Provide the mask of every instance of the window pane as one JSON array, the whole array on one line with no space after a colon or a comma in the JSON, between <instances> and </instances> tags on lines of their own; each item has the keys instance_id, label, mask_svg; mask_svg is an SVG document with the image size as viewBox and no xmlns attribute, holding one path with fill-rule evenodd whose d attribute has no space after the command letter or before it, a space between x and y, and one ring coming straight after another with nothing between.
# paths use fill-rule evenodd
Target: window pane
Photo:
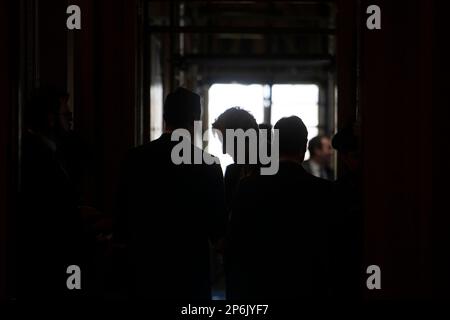
<instances>
[{"instance_id":1,"label":"window pane","mask_svg":"<svg viewBox=\"0 0 450 320\"><path fill-rule=\"evenodd\" d=\"M317 85L300 85L276 84L272 88L272 102L271 121L273 125L282 118L294 115L300 117L303 121L308 129L308 139L310 139L317 135L318 131L317 128L319 120L318 109L319 89Z\"/></svg>"}]
</instances>

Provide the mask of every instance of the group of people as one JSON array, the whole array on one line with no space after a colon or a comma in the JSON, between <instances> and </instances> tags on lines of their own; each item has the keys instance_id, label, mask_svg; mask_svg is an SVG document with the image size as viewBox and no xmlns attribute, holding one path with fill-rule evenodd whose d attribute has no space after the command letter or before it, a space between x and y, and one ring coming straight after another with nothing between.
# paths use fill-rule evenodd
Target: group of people
<instances>
[{"instance_id":1,"label":"group of people","mask_svg":"<svg viewBox=\"0 0 450 320\"><path fill-rule=\"evenodd\" d=\"M171 152L178 141L172 141L171 133L178 129L193 130L194 122L201 119L200 96L184 88L178 88L166 97L163 113L165 131L158 139L129 151L122 166L117 201L117 212L113 219L112 238L114 249L121 263L116 272L122 283L121 290L124 296L132 298L210 300L213 269L218 267L216 257L223 261L227 299L271 299L349 297L358 298L361 284L361 222L359 138L353 125L337 132L332 141L323 136L309 143L310 159L306 164L304 160L308 145L308 131L301 119L295 116L283 118L273 126L279 133L279 171L274 175L260 175L261 164L237 163L228 166L224 175L219 164L173 164ZM25 146L32 146L30 158L41 152L48 170L39 175L51 172L57 181L47 181L53 186L71 185L70 173L59 159L65 159L65 155L55 151L63 148L68 142L53 138L55 130L35 129L28 132L30 141ZM52 229L65 230L58 238L75 246L81 243L89 247L89 240L77 238L75 231L71 233L66 231L77 228L80 223L79 214L67 210L67 204L76 200L59 197L58 201L52 202L49 219L60 219L51 223ZM228 129L260 129L252 114L236 106L224 112L213 124L214 129L224 132ZM25 162L23 193L27 204L35 205L60 193L75 194L73 190L51 190L51 195L39 193L38 184L45 177L30 173L36 164ZM326 164L331 155L331 144L340 154L346 166L346 176L331 183L333 174ZM36 248L55 247L48 238L48 242L36 243L32 251L28 245L27 258L37 258L42 251ZM59 254L50 259L56 267L78 259L71 255ZM48 114L69 115L60 110L65 100L52 101L58 110L49 110ZM192 155L205 152L192 144ZM54 289L66 285L63 281L54 285ZM51 250L46 250L49 257L56 254ZM55 149L55 140L61 148ZM29 232L22 240L29 239ZM50 270L60 274L62 270ZM270 135L267 142L270 149Z\"/></svg>"}]
</instances>

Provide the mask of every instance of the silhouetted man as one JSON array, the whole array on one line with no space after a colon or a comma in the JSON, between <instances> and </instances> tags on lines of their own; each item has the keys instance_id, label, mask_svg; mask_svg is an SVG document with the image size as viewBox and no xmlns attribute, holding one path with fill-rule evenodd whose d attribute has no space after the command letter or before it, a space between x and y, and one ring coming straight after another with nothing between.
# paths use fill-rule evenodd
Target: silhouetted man
<instances>
[{"instance_id":1,"label":"silhouetted man","mask_svg":"<svg viewBox=\"0 0 450 320\"><path fill-rule=\"evenodd\" d=\"M82 249L83 245L82 226L81 218L78 210L79 198L75 182L68 169L66 159L61 151L65 141L65 135L70 128L70 119L67 104L67 93L53 88L47 88L36 91L27 106L25 114L25 128L22 147L20 202L20 212L17 217L17 226L18 298L41 299L52 299L70 296L74 293L69 291L66 285L67 274L66 269L71 265L78 265L83 269Z\"/></svg>"},{"instance_id":2,"label":"silhouetted man","mask_svg":"<svg viewBox=\"0 0 450 320\"><path fill-rule=\"evenodd\" d=\"M213 129L219 130L222 134L223 139L222 143L223 149L223 153L227 152L227 144L232 143L226 139L226 130L236 130L241 129L245 132L252 129L258 132L258 125L254 117L247 111L239 107L234 107L228 109L219 116L212 125ZM244 164L237 163L237 141L234 142L235 149L231 155L233 158L234 163L227 166L224 177L225 185L225 191L227 211L230 211L235 193L241 179L247 176L255 174L259 169L259 165L249 163L249 147L248 142L246 142L245 149L246 155Z\"/></svg>"},{"instance_id":3,"label":"silhouetted man","mask_svg":"<svg viewBox=\"0 0 450 320\"><path fill-rule=\"evenodd\" d=\"M324 200L330 193L331 183L308 174L301 165L306 150L307 130L301 119L297 117L290 117L279 120L274 128L279 130L280 167L278 173L272 176L254 176L241 181L231 217L231 232L229 242L229 254L228 265L231 285L227 290L230 299L254 298L284 299L325 297L327 290L327 249L328 209Z\"/></svg>"},{"instance_id":4,"label":"silhouetted man","mask_svg":"<svg viewBox=\"0 0 450 320\"><path fill-rule=\"evenodd\" d=\"M159 139L132 150L128 155L124 164L120 195L120 213L116 226L115 241L124 244L127 248L130 263L128 277L132 296L137 298L172 299L210 299L210 270L209 241L214 242L223 237L226 219L224 204L223 178L220 164L209 165L205 164L174 164L171 157L172 150L180 142L171 140L171 133L178 128L192 131L194 122L200 119L201 111L200 96L181 87L166 97L163 115L167 129ZM192 145L191 157L196 152L204 152Z\"/></svg>"},{"instance_id":5,"label":"silhouetted man","mask_svg":"<svg viewBox=\"0 0 450 320\"><path fill-rule=\"evenodd\" d=\"M231 214L231 209L240 181L244 178L255 174L259 174L259 164L250 164L249 157L249 142L245 141L245 159L244 163L238 163L237 144L236 138L232 141L227 141L226 130L237 130L242 129L245 133L248 130L253 130L258 133L258 125L252 114L245 110L239 107L233 107L228 109L219 116L212 125L212 128L220 131L222 135L222 141L223 153L228 152L227 147L234 142L234 149L229 155L233 157L234 163L227 166L224 177L226 210L229 218ZM224 265L220 263L216 263L216 268L218 271L218 276L222 277L222 270L225 277L225 283L226 287L233 286L228 282L229 278L225 273L229 270L224 270Z\"/></svg>"},{"instance_id":6,"label":"silhouetted man","mask_svg":"<svg viewBox=\"0 0 450 320\"><path fill-rule=\"evenodd\" d=\"M334 180L334 174L331 168L331 164L332 150L330 138L320 135L311 139L308 145L308 149L310 154L310 159L304 162L303 166L307 172L317 177L328 180Z\"/></svg>"}]
</instances>

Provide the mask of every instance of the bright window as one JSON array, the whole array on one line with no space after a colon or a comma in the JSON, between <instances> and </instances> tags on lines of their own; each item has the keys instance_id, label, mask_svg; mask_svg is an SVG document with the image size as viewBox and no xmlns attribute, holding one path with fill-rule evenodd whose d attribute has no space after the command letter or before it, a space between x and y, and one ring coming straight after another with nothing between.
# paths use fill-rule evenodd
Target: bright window
<instances>
[{"instance_id":1,"label":"bright window","mask_svg":"<svg viewBox=\"0 0 450 320\"><path fill-rule=\"evenodd\" d=\"M302 85L296 84L273 84L272 89L271 122L273 126L280 118L294 115L299 116L304 122L309 131L308 138L309 140L318 134L318 130L319 120L318 111L319 89L317 85L309 84ZM226 110L232 107L238 106L250 112L259 124L264 122L264 98L267 97L267 86L259 84L244 85L242 84L214 84L209 88L208 125L209 130L218 116ZM223 170L234 161L228 154L222 154L222 146L218 137L214 136L210 129L208 151L220 159Z\"/></svg>"}]
</instances>

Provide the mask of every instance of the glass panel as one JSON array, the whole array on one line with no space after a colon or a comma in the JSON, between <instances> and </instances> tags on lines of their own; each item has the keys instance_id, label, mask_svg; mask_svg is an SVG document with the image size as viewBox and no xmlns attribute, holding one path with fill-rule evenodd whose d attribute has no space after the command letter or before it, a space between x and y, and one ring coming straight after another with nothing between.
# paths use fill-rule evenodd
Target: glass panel
<instances>
[{"instance_id":1,"label":"glass panel","mask_svg":"<svg viewBox=\"0 0 450 320\"><path fill-rule=\"evenodd\" d=\"M309 85L276 84L272 86L272 98L271 121L273 125L280 119L284 117L288 117L294 115L300 117L303 121L308 130L308 140L318 135L319 114L318 112L319 108L318 104L319 96L319 89L317 85ZM307 152L305 159L309 159L309 153Z\"/></svg>"}]
</instances>

